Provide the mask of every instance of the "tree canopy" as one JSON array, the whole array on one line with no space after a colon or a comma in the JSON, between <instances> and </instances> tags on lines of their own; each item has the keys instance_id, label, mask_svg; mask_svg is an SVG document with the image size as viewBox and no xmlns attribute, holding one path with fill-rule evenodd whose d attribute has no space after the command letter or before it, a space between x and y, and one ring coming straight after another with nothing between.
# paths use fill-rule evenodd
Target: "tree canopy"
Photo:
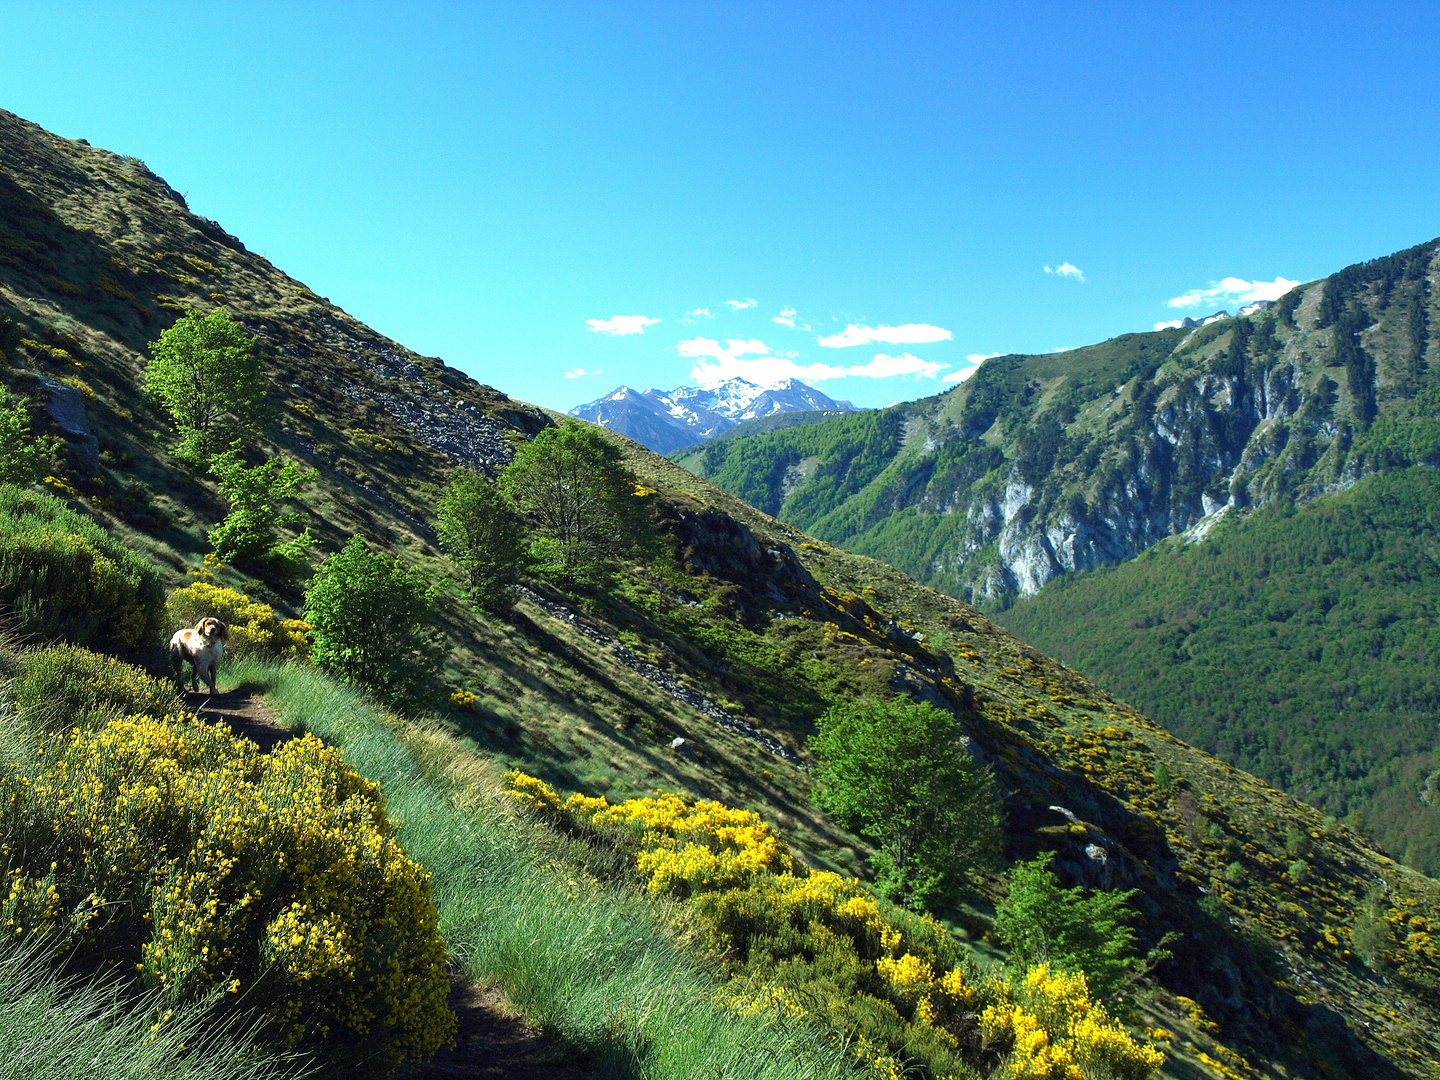
<instances>
[{"instance_id":1,"label":"tree canopy","mask_svg":"<svg viewBox=\"0 0 1440 1080\"><path fill-rule=\"evenodd\" d=\"M421 686L443 666L444 650L432 625L440 586L429 582L422 571L407 567L399 557L372 552L358 534L320 566L307 589L304 618L313 627L314 641L310 657L317 666L372 689L384 698L395 699Z\"/></svg>"},{"instance_id":2,"label":"tree canopy","mask_svg":"<svg viewBox=\"0 0 1440 1080\"><path fill-rule=\"evenodd\" d=\"M1003 844L997 785L989 772L974 762L963 746L960 726L952 715L928 704L897 699L835 705L821 717L809 745L823 763L816 775L815 803L843 826L874 840L879 849L874 859L877 892L914 909L924 909L948 897L971 871L992 864Z\"/></svg>"},{"instance_id":3,"label":"tree canopy","mask_svg":"<svg viewBox=\"0 0 1440 1080\"><path fill-rule=\"evenodd\" d=\"M459 469L452 474L436 509L438 544L468 575L471 597L487 610L501 610L508 606L511 585L518 579L525 552L523 524L496 484L473 470Z\"/></svg>"},{"instance_id":4,"label":"tree canopy","mask_svg":"<svg viewBox=\"0 0 1440 1080\"><path fill-rule=\"evenodd\" d=\"M28 484L41 478L59 440L38 438L31 430L24 400L14 399L4 387L0 387L0 483Z\"/></svg>"},{"instance_id":5,"label":"tree canopy","mask_svg":"<svg viewBox=\"0 0 1440 1080\"><path fill-rule=\"evenodd\" d=\"M601 561L634 545L645 532L643 505L636 477L624 464L620 448L593 427L571 419L558 427L548 428L518 450L515 458L500 475L502 490L510 496L540 536L535 551L541 562L549 562L570 576L594 569Z\"/></svg>"},{"instance_id":6,"label":"tree canopy","mask_svg":"<svg viewBox=\"0 0 1440 1080\"><path fill-rule=\"evenodd\" d=\"M181 433L178 456L197 462L206 460L215 449L248 432L258 417L265 390L255 351L255 340L221 310L205 315L194 313L184 316L151 343L152 358L145 372L146 392L161 403L170 414Z\"/></svg>"},{"instance_id":7,"label":"tree canopy","mask_svg":"<svg viewBox=\"0 0 1440 1080\"><path fill-rule=\"evenodd\" d=\"M211 471L217 478L222 494L230 502L230 511L224 520L209 532L208 539L221 561L255 569L275 569L285 577L301 570L305 563L304 552L314 543L308 525L299 537L287 542L281 540L280 527L302 521L305 515L297 511L282 511L281 506L284 500L294 497L300 485L318 476L317 470L302 468L297 462L271 458L256 466L248 466L236 447L212 458Z\"/></svg>"}]
</instances>

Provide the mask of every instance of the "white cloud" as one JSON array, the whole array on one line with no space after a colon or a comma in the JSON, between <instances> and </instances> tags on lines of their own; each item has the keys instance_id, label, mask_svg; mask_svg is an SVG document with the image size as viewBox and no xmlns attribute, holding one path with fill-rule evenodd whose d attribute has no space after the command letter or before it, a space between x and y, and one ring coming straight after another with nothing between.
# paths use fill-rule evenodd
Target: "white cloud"
<instances>
[{"instance_id":1,"label":"white cloud","mask_svg":"<svg viewBox=\"0 0 1440 1080\"><path fill-rule=\"evenodd\" d=\"M1082 283L1087 280L1081 270L1076 266L1066 261L1058 266L1044 265L1044 273L1075 279Z\"/></svg>"},{"instance_id":2,"label":"white cloud","mask_svg":"<svg viewBox=\"0 0 1440 1080\"><path fill-rule=\"evenodd\" d=\"M772 322L792 328L796 328L794 318L797 313L795 308L787 307L783 308L780 314L772 318Z\"/></svg>"},{"instance_id":3,"label":"white cloud","mask_svg":"<svg viewBox=\"0 0 1440 1080\"><path fill-rule=\"evenodd\" d=\"M707 308L698 308L687 312L681 322L684 325L690 325L697 321L704 319L709 319L714 317L713 313Z\"/></svg>"},{"instance_id":4,"label":"white cloud","mask_svg":"<svg viewBox=\"0 0 1440 1080\"><path fill-rule=\"evenodd\" d=\"M1172 320L1170 321L1162 321L1154 323L1154 330L1157 331L1174 328L1180 328L1183 324L1183 320Z\"/></svg>"},{"instance_id":5,"label":"white cloud","mask_svg":"<svg viewBox=\"0 0 1440 1080\"><path fill-rule=\"evenodd\" d=\"M730 300L726 301L732 311L742 310L756 306L757 302L754 298L748 298L741 300Z\"/></svg>"},{"instance_id":6,"label":"white cloud","mask_svg":"<svg viewBox=\"0 0 1440 1080\"><path fill-rule=\"evenodd\" d=\"M1212 282L1209 288L1193 289L1185 294L1170 299L1167 305L1173 308L1182 308L1230 302L1244 304L1262 300L1276 300L1301 283L1278 277L1274 282L1250 281L1234 277L1228 277L1218 282Z\"/></svg>"},{"instance_id":7,"label":"white cloud","mask_svg":"<svg viewBox=\"0 0 1440 1080\"><path fill-rule=\"evenodd\" d=\"M877 343L896 344L929 343L951 339L953 335L949 330L927 324L908 324L897 326L870 327L850 324L839 334L818 338L817 342L821 347L836 348Z\"/></svg>"},{"instance_id":8,"label":"white cloud","mask_svg":"<svg viewBox=\"0 0 1440 1080\"><path fill-rule=\"evenodd\" d=\"M724 344L712 339L696 338L679 342L676 347L680 355L695 360L689 377L704 385L712 385L729 379L742 378L762 386L770 386L791 378L811 383L849 377L885 378L897 376L936 377L947 365L924 360L907 353L895 357L879 352L866 364L841 366L818 363L802 364L796 362L798 353L774 354L764 342L756 340L727 339Z\"/></svg>"},{"instance_id":9,"label":"white cloud","mask_svg":"<svg viewBox=\"0 0 1440 1080\"><path fill-rule=\"evenodd\" d=\"M566 379L573 379L601 373L599 369L590 371L580 367L576 367L566 371L563 377Z\"/></svg>"},{"instance_id":10,"label":"white cloud","mask_svg":"<svg viewBox=\"0 0 1440 1080\"><path fill-rule=\"evenodd\" d=\"M639 315L618 315L606 320L592 319L585 321L592 332L613 336L622 336L643 333L646 327L657 324L663 320Z\"/></svg>"},{"instance_id":11,"label":"white cloud","mask_svg":"<svg viewBox=\"0 0 1440 1080\"><path fill-rule=\"evenodd\" d=\"M975 372L985 360L1002 355L998 351L990 354L973 353L966 356L966 366L956 370L944 376L941 382L954 383L962 382Z\"/></svg>"}]
</instances>

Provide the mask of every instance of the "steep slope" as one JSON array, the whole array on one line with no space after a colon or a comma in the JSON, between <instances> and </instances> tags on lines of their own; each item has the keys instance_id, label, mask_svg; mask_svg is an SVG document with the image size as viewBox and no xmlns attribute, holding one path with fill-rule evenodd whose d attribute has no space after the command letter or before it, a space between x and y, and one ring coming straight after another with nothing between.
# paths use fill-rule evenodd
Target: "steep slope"
<instances>
[{"instance_id":1,"label":"steep slope","mask_svg":"<svg viewBox=\"0 0 1440 1080\"><path fill-rule=\"evenodd\" d=\"M1264 511L1216 528L1202 545L1170 540L1117 567L1061 579L997 617L1010 629L1136 703L1171 731L1339 817L1345 817L1415 868L1434 875L1440 870L1440 761L1435 720L1440 704L1436 670L1440 639L1440 473L1416 468L1366 478L1342 494Z\"/></svg>"},{"instance_id":2,"label":"steep slope","mask_svg":"<svg viewBox=\"0 0 1440 1080\"><path fill-rule=\"evenodd\" d=\"M305 510L331 552L354 530L422 567L448 589L441 611L449 664L432 700L454 735L564 787L621 798L661 787L759 809L810 863L864 873L865 842L837 829L810 805L805 739L826 702L872 694L905 693L952 710L968 731L965 748L993 767L1004 791L1010 856L1052 849L1069 881L1140 888L1144 938L1182 929L1145 1020L1171 1043L1171 1076L1422 1076L1440 1053L1440 959L1431 936L1440 925L1440 886L1394 862L1312 809L1176 739L1077 674L1029 648L966 604L936 592L875 561L809 538L633 443L620 440L649 497L660 555L620 570L606 589L532 587L509 617L480 616L463 601L460 577L434 549L430 509L446 468L457 461L491 469L552 418L372 332L194 215L143 166L0 115L0 317L9 321L3 384L30 399L35 424L69 435L70 451L49 484L151 555L181 584L205 551L204 533L223 513L209 479L189 472L165 450L173 434L139 391L145 346L181 307L226 307L261 336L274 413L264 432L266 449L314 463L320 475L305 491ZM903 415L891 412L842 418L858 440L907 441ZM1352 926L1372 906L1379 911L1366 966L1350 949ZM983 909L954 912L970 935L986 929ZM445 708L452 689L472 690L476 708ZM1311 837L1303 855L1286 851L1291 834ZM251 593L262 585L225 573Z\"/></svg>"},{"instance_id":3,"label":"steep slope","mask_svg":"<svg viewBox=\"0 0 1440 1080\"><path fill-rule=\"evenodd\" d=\"M935 397L807 429L726 441L683 456L683 464L802 529L891 563L955 595L1001 606L1062 574L1114 563L1198 525L1226 506L1242 507L1338 490L1376 470L1440 458L1440 377L1434 371L1435 261L1440 242L1430 242L1299 287L1267 309L1187 328L1128 335L1064 354L995 357L958 388Z\"/></svg>"}]
</instances>

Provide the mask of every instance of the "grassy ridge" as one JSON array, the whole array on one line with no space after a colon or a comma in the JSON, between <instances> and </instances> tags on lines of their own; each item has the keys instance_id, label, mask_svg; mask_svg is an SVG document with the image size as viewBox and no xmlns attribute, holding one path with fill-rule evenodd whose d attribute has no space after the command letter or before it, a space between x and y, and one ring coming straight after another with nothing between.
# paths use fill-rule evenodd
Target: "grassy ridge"
<instances>
[{"instance_id":1,"label":"grassy ridge","mask_svg":"<svg viewBox=\"0 0 1440 1080\"><path fill-rule=\"evenodd\" d=\"M1440 712L1440 561L1440 473L1420 468L1368 478L1342 494L1295 508L1266 509L1196 545L1166 544L1118 567L1058 581L997 617L1006 627L1134 702L1180 736L1339 817L1350 818L1408 864L1433 875L1440 870L1440 798L1433 797L1440 762L1434 717Z\"/></svg>"},{"instance_id":2,"label":"grassy ridge","mask_svg":"<svg viewBox=\"0 0 1440 1080\"><path fill-rule=\"evenodd\" d=\"M416 758L424 746L424 733L412 730L410 746L361 696L309 669L246 660L231 676L262 683L286 723L315 733L340 748L354 767L383 784L389 815L407 822L402 837L407 851L430 871L444 939L472 979L501 986L515 1005L593 1061L596 1077L675 1078L742 1076L756 1080L839 1077L855 1073L838 1048L813 1031L760 1018L740 1018L715 1004L716 981L684 954L660 926L654 905L636 892L603 887L568 872L536 850L517 843L516 827L479 796L497 777L477 762L468 775L447 746L433 764L449 773L449 785L438 782Z\"/></svg>"}]
</instances>

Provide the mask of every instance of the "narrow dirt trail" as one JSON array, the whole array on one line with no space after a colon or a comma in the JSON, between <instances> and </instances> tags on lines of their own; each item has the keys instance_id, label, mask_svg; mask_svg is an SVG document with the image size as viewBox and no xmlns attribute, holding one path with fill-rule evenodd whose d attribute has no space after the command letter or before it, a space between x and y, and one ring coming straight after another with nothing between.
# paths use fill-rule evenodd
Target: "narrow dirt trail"
<instances>
[{"instance_id":1,"label":"narrow dirt trail","mask_svg":"<svg viewBox=\"0 0 1440 1080\"><path fill-rule=\"evenodd\" d=\"M403 1075L409 1080L581 1080L587 1073L580 1065L566 1059L538 1028L521 1017L513 1016L503 1008L503 995L495 988L475 987L452 973L449 1003L459 1022L454 1048L441 1051L432 1061ZM266 753L299 733L280 725L257 683L244 683L212 696L206 691L186 693L186 707L207 722L224 722L234 734L251 739Z\"/></svg>"}]
</instances>

